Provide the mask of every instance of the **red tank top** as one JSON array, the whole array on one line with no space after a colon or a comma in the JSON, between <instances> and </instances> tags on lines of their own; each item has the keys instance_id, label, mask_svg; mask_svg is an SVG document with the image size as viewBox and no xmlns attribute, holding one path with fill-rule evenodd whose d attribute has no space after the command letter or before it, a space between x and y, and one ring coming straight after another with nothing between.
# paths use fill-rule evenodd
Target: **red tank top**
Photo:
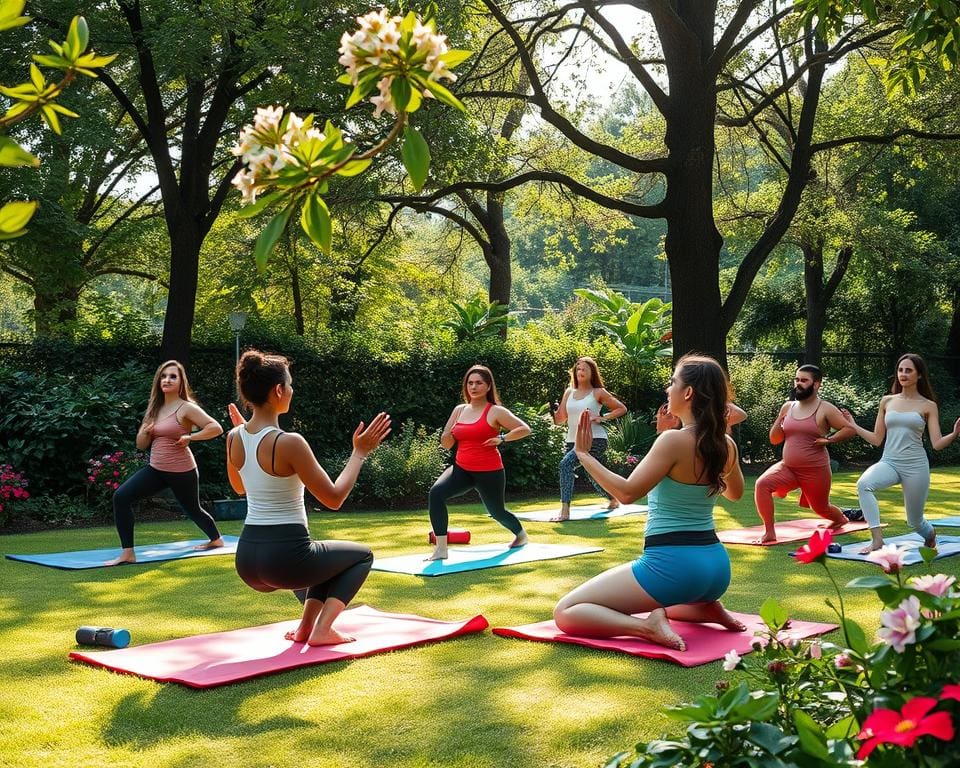
<instances>
[{"instance_id":1,"label":"red tank top","mask_svg":"<svg viewBox=\"0 0 960 768\"><path fill-rule=\"evenodd\" d=\"M483 446L484 442L498 435L499 431L488 423L487 416L492 404L488 403L477 421L467 423L458 421L451 430L453 436L457 442L457 449L455 461L456 465L467 471L494 471L503 469L503 462L497 446Z\"/></svg>"},{"instance_id":2,"label":"red tank top","mask_svg":"<svg viewBox=\"0 0 960 768\"><path fill-rule=\"evenodd\" d=\"M814 444L815 440L823 436L817 423L816 415L820 405L809 417L798 419L793 416L793 406L791 406L783 420L783 430L785 437L783 451L783 461L787 466L806 467L822 466L829 465L829 455L825 446Z\"/></svg>"}]
</instances>

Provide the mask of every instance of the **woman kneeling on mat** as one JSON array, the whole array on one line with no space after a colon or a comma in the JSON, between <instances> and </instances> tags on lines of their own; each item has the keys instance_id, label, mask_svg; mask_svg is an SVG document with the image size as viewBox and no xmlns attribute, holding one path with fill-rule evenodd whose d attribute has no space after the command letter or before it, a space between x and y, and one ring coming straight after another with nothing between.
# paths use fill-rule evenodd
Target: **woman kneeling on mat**
<instances>
[{"instance_id":1,"label":"woman kneeling on mat","mask_svg":"<svg viewBox=\"0 0 960 768\"><path fill-rule=\"evenodd\" d=\"M114 517L122 548L120 556L104 564L109 566L135 562L133 504L169 488L177 501L191 519L208 536L209 541L194 548L200 550L222 547L224 543L212 516L201 508L199 498L199 479L196 461L189 447L193 442L212 439L222 434L222 426L202 410L195 402L183 367L177 360L169 360L159 367L154 376L149 403L136 437L136 447L140 450L150 449L149 465L138 470L117 489L113 497Z\"/></svg>"},{"instance_id":2,"label":"woman kneeling on mat","mask_svg":"<svg viewBox=\"0 0 960 768\"><path fill-rule=\"evenodd\" d=\"M505 477L504 466L498 448L503 443L522 439L531 433L530 427L500 403L492 372L486 366L476 365L470 368L464 377L462 387L464 403L454 408L441 434L441 446L447 449L457 446L454 464L445 470L430 489L428 506L432 528L436 538L435 550L427 560L447 559L448 512L446 500L475 488L489 515L515 535L510 548L524 546L529 540L520 522L505 506Z\"/></svg>"},{"instance_id":3,"label":"woman kneeling on mat","mask_svg":"<svg viewBox=\"0 0 960 768\"><path fill-rule=\"evenodd\" d=\"M304 486L327 508L338 509L352 490L365 458L390 432L390 416L380 412L365 429L362 421L353 434L351 457L334 483L317 461L302 435L280 431L278 417L289 410L293 392L287 359L249 349L239 360L236 373L239 393L254 414L246 424L235 405L228 406L235 427L227 436L227 471L234 491L247 496L247 514L236 553L236 570L245 584L262 593L287 588L305 594L302 618L297 629L287 634L287 639L315 646L353 641L333 628L333 622L360 589L374 561L368 546L346 541L315 541L310 538L304 502Z\"/></svg>"},{"instance_id":4,"label":"woman kneeling on mat","mask_svg":"<svg viewBox=\"0 0 960 768\"><path fill-rule=\"evenodd\" d=\"M708 357L688 355L679 360L666 391L668 411L684 425L679 429L670 429L664 414L658 414L658 439L627 479L606 468L589 453L593 438L589 414L582 414L576 441L576 452L584 468L611 494L626 504L647 494L649 508L643 554L632 563L621 565L601 573L563 597L555 607L554 618L559 630L569 634L590 637L633 636L676 649L685 650L683 639L672 630L668 620L714 623L739 632L746 628L726 611L719 600L730 583L730 561L714 530L713 509L717 494L734 501L742 496L744 482L734 441L726 433L726 409L729 398L727 376L716 361ZM631 614L649 611L649 617L639 619Z\"/></svg>"}]
</instances>

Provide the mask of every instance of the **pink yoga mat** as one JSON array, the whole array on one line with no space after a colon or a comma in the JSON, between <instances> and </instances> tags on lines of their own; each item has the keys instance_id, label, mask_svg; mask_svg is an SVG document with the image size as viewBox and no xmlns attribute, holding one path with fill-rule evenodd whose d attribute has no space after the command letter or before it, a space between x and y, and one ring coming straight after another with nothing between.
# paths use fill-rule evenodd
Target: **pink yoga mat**
<instances>
[{"instance_id":1,"label":"pink yoga mat","mask_svg":"<svg viewBox=\"0 0 960 768\"><path fill-rule=\"evenodd\" d=\"M822 518L815 517L796 520L780 521L775 523L778 540L761 545L766 546L807 540L817 529L825 529L830 523ZM717 535L721 542L729 544L740 544L757 545L765 530L762 525L752 527L740 529L717 530ZM870 527L865 521L849 522L841 528L833 531L834 536L866 530Z\"/></svg>"},{"instance_id":2,"label":"pink yoga mat","mask_svg":"<svg viewBox=\"0 0 960 768\"><path fill-rule=\"evenodd\" d=\"M344 611L335 624L338 631L356 638L355 642L316 648L284 639L285 632L295 629L299 621L294 620L256 627L190 637L102 652L71 651L70 658L113 670L163 682L176 682L194 688L209 688L309 665L356 658L481 631L489 625L481 614L465 621L447 622L418 616L381 612L366 605Z\"/></svg>"},{"instance_id":3,"label":"pink yoga mat","mask_svg":"<svg viewBox=\"0 0 960 768\"><path fill-rule=\"evenodd\" d=\"M741 656L751 652L755 637L754 632L765 627L761 618L755 615L730 612L748 627L745 632L731 632L717 626L676 621L669 622L674 631L683 638L687 646L685 651L675 650L634 638L622 637L607 639L588 638L565 634L558 629L552 620L512 628L494 627L493 633L500 636L539 641L574 644L596 649L617 651L640 657L669 660L686 667L696 666L721 659L733 648ZM801 639L823 634L835 629L839 625L793 620L788 628L781 633L781 639L790 637Z\"/></svg>"}]
</instances>

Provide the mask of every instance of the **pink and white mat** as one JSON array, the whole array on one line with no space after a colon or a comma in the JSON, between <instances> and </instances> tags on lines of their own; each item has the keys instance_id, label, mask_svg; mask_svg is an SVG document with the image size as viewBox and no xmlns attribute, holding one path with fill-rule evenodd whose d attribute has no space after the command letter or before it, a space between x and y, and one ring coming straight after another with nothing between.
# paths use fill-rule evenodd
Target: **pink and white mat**
<instances>
[{"instance_id":1,"label":"pink and white mat","mask_svg":"<svg viewBox=\"0 0 960 768\"><path fill-rule=\"evenodd\" d=\"M778 540L761 544L760 539L764 534L764 526L760 525L741 529L734 529L718 530L717 535L721 542L728 544L738 544L768 546L801 541L805 541L817 530L824 530L829 526L829 522L819 517L812 517L795 520L777 521L775 525ZM834 536L861 531L868 530L869 526L865 521L849 522L838 529L833 530Z\"/></svg>"},{"instance_id":2,"label":"pink and white mat","mask_svg":"<svg viewBox=\"0 0 960 768\"><path fill-rule=\"evenodd\" d=\"M679 651L638 639L624 636L606 639L579 637L561 632L552 620L515 627L496 627L491 631L498 636L538 641L573 644L596 649L622 652L630 655L671 661L685 667L697 666L721 659L732 649L742 656L753 651L752 644L755 639L755 632L765 628L762 619L756 615L730 612L748 628L741 632L732 632L716 625L671 621L671 628L684 639L687 647L686 651ZM803 639L827 633L837 628L836 624L792 620L788 628L779 633L781 638Z\"/></svg>"},{"instance_id":3,"label":"pink and white mat","mask_svg":"<svg viewBox=\"0 0 960 768\"><path fill-rule=\"evenodd\" d=\"M108 651L73 651L69 658L109 669L163 682L174 682L194 688L210 688L300 667L361 657L483 631L489 624L481 614L463 621L448 622L418 616L382 612L367 606L358 606L342 612L335 625L340 632L356 638L353 642L330 646L314 647L286 640L284 634L299 625L297 620L178 639Z\"/></svg>"}]
</instances>

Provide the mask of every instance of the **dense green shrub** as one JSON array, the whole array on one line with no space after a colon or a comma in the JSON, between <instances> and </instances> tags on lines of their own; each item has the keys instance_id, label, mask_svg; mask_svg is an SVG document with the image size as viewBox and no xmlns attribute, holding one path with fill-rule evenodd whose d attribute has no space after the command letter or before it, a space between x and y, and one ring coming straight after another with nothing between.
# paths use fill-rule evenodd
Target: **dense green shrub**
<instances>
[{"instance_id":1,"label":"dense green shrub","mask_svg":"<svg viewBox=\"0 0 960 768\"><path fill-rule=\"evenodd\" d=\"M383 444L368 458L352 495L359 500L376 499L378 506L392 507L424 500L430 488L447 464L449 452L440 446L440 429L429 433L425 427L408 420Z\"/></svg>"},{"instance_id":2,"label":"dense green shrub","mask_svg":"<svg viewBox=\"0 0 960 768\"><path fill-rule=\"evenodd\" d=\"M766 354L759 354L749 359L735 358L730 361L730 376L734 391L734 401L747 412L748 418L734 428L734 436L739 446L741 457L745 462L754 463L771 462L779 458L779 450L769 443L769 430L782 404L789 396L796 367L795 363L778 363Z\"/></svg>"},{"instance_id":3,"label":"dense green shrub","mask_svg":"<svg viewBox=\"0 0 960 768\"><path fill-rule=\"evenodd\" d=\"M531 427L532 433L523 440L507 443L501 448L506 471L506 482L508 490L530 492L556 486L559 460L563 457L565 432L563 428L555 426L546 406L534 407L514 404L511 408L512 412L527 423Z\"/></svg>"}]
</instances>

